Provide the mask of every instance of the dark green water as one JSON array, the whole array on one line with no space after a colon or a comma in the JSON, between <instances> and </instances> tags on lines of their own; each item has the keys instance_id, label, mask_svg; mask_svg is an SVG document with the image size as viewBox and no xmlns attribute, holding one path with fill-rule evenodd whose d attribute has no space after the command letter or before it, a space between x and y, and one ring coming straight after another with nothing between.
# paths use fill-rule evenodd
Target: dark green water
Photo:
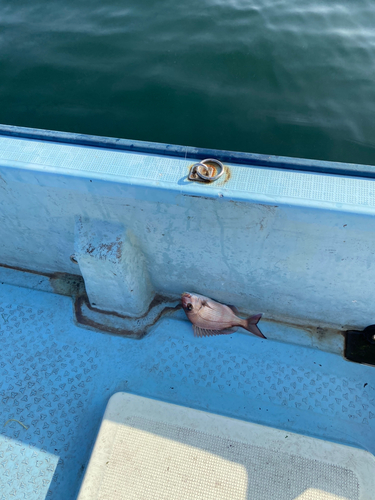
<instances>
[{"instance_id":1,"label":"dark green water","mask_svg":"<svg viewBox=\"0 0 375 500\"><path fill-rule=\"evenodd\" d=\"M3 0L0 4L0 123L205 147L353 162L375 164L375 3L369 0L189 0L182 1L116 0L47 0Z\"/></svg>"}]
</instances>

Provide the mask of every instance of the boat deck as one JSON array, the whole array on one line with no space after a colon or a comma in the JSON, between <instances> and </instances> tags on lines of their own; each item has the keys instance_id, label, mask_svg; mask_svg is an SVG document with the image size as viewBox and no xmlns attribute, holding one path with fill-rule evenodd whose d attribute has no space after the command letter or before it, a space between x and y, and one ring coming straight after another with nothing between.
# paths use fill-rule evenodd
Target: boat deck
<instances>
[{"instance_id":1,"label":"boat deck","mask_svg":"<svg viewBox=\"0 0 375 500\"><path fill-rule=\"evenodd\" d=\"M346 444L375 453L375 397L373 368L349 362L339 355L304 346L273 340L263 340L240 333L204 339L194 338L191 326L180 311L160 320L141 341L113 336L79 327L73 322L73 303L72 298L4 284L0 285L0 499L73 499L77 495L108 399L116 392L127 392L285 430L287 439L288 431ZM265 334L278 328L277 324L261 322Z\"/></svg>"}]
</instances>

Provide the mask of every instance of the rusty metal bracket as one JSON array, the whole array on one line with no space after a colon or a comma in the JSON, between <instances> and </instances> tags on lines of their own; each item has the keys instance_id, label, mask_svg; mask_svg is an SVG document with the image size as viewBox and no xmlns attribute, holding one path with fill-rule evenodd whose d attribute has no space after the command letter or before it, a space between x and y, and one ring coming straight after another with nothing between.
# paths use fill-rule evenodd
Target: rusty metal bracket
<instances>
[{"instance_id":1,"label":"rusty metal bracket","mask_svg":"<svg viewBox=\"0 0 375 500\"><path fill-rule=\"evenodd\" d=\"M196 163L192 165L188 178L188 179L193 181L208 182L212 182L216 180L222 176L224 172L224 166L219 160L209 158Z\"/></svg>"}]
</instances>

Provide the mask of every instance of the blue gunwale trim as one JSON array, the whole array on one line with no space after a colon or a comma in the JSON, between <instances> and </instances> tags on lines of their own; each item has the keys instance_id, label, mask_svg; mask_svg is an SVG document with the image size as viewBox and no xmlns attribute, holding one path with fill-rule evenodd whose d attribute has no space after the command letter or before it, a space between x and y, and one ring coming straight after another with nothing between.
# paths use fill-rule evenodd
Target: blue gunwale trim
<instances>
[{"instance_id":1,"label":"blue gunwale trim","mask_svg":"<svg viewBox=\"0 0 375 500\"><path fill-rule=\"evenodd\" d=\"M89 135L7 125L0 125L0 135L29 139L40 140L70 144L120 150L158 155L193 158L199 160L212 157L224 162L283 169L293 170L367 178L375 178L375 166L298 158L239 152L168 144L134 140Z\"/></svg>"}]
</instances>

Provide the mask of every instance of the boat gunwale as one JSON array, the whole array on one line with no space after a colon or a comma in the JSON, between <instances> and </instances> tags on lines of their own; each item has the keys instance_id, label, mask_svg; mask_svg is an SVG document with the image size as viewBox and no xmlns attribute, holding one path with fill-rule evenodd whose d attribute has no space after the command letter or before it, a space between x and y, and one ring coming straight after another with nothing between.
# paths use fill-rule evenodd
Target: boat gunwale
<instances>
[{"instance_id":1,"label":"boat gunwale","mask_svg":"<svg viewBox=\"0 0 375 500\"><path fill-rule=\"evenodd\" d=\"M351 163L346 163L271 155L204 148L161 143L84 134L40 129L0 124L0 136L7 136L25 139L39 140L69 144L75 145L142 153L153 155L165 155L183 158L187 157L199 160L206 158L215 158L223 162L253 166L312 172L323 174L343 175L352 177L375 178L375 166Z\"/></svg>"}]
</instances>

